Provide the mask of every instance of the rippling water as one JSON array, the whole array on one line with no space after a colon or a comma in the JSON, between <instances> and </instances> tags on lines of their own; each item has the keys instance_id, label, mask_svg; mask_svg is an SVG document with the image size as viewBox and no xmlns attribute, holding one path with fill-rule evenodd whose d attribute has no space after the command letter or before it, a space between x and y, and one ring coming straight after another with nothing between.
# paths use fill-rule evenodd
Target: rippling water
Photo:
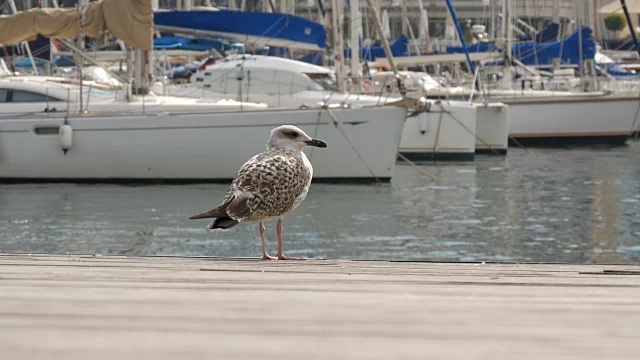
<instances>
[{"instance_id":1,"label":"rippling water","mask_svg":"<svg viewBox=\"0 0 640 360\"><path fill-rule=\"evenodd\" d=\"M640 142L633 142L627 147L587 149L510 149L507 157L481 156L468 163L424 163L419 166L433 176L435 181L409 165L398 164L391 184L348 185L314 184L305 202L285 220L285 254L292 256L353 259L561 262L574 263L640 263ZM207 231L207 220L189 221L187 217L219 204L228 186L220 184L129 186L101 184L8 184L0 186L0 252L141 255L178 255L256 257L262 253L256 224L242 224L226 231ZM270 252L275 253L275 221L267 224Z\"/></svg>"}]
</instances>

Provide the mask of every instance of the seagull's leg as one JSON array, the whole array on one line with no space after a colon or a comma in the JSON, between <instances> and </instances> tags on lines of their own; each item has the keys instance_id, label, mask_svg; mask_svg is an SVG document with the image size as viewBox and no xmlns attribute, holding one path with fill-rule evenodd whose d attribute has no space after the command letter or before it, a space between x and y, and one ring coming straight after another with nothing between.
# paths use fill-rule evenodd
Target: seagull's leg
<instances>
[{"instance_id":1,"label":"seagull's leg","mask_svg":"<svg viewBox=\"0 0 640 360\"><path fill-rule=\"evenodd\" d=\"M282 218L280 218L277 223L278 250L277 257L277 258L281 260L306 260L303 258L298 258L286 257L283 253L283 246L282 235L283 233Z\"/></svg>"},{"instance_id":2,"label":"seagull's leg","mask_svg":"<svg viewBox=\"0 0 640 360\"><path fill-rule=\"evenodd\" d=\"M263 249L263 253L262 260L275 260L278 258L268 255L266 247L265 234L265 228L262 222L260 222L258 228L259 226L259 230L261 237Z\"/></svg>"}]
</instances>

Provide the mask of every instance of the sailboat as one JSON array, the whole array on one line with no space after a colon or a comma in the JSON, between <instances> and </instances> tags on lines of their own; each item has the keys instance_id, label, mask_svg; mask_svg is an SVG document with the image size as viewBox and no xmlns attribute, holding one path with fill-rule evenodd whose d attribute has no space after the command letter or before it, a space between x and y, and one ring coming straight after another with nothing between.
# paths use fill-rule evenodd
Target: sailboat
<instances>
[{"instance_id":1,"label":"sailboat","mask_svg":"<svg viewBox=\"0 0 640 360\"><path fill-rule=\"evenodd\" d=\"M397 103L401 100L401 96L397 94L391 97L387 95L370 96L344 90L339 61L335 72L325 68L289 59L256 55L233 55L208 65L191 76L191 85L168 87L169 94L202 98L217 99L230 96L237 100L264 102L270 106L287 107L345 107L358 108ZM476 106L465 102L451 101L426 101L407 118L400 145L401 154L412 159L452 159L469 160L473 159L477 147L476 136ZM207 22L201 23L183 23L186 32L209 32L211 27L219 28L219 24L211 25ZM493 148L506 149L506 136L494 143ZM171 27L175 31L184 31L180 28ZM211 16L196 13L192 16ZM339 33L333 38L340 39ZM488 143L480 143L481 147ZM355 21L350 24L355 27Z\"/></svg>"},{"instance_id":2,"label":"sailboat","mask_svg":"<svg viewBox=\"0 0 640 360\"><path fill-rule=\"evenodd\" d=\"M4 181L124 181L135 180L206 181L231 179L247 158L263 149L265 140L271 129L283 124L298 126L310 135L327 141L329 148L321 152L309 151L308 155L314 166L314 179L339 180L389 181L393 173L406 108L393 106L371 108L301 109L268 109L265 104L229 100L211 101L161 96L150 93L137 95L127 90L111 90L86 82L80 83L58 78L10 76L0 80L0 147L0 178ZM48 30L45 35L56 37L73 36L72 28L79 31L92 23L80 23L83 14L92 14L88 19L101 19L94 33L98 38L106 29L114 34L124 30L112 27L120 23L110 19L111 10L123 5L121 1L104 0L92 3L85 9L41 9L28 11L33 17L54 16L63 28ZM150 0L130 1L129 17L143 20L136 40L124 40L143 49L150 49L153 18ZM0 42L21 41L33 34L13 31L0 34ZM0 29L11 28L12 17L2 17L0 21ZM26 15L16 14L23 22Z\"/></svg>"},{"instance_id":3,"label":"sailboat","mask_svg":"<svg viewBox=\"0 0 640 360\"><path fill-rule=\"evenodd\" d=\"M579 87L573 91L540 90L531 88L531 81L525 77L519 80L518 89L490 88L484 93L486 97L508 104L513 114L509 132L511 138L525 145L607 144L624 144L632 133L637 120L640 100L636 94L604 91L596 89L598 80L592 74L587 82L575 78ZM585 27L566 39L556 42L546 43L540 46L529 45L530 51L523 51L524 45L517 48L523 53L529 54L523 61L528 64L535 60L549 62L552 57L568 56L562 60L574 64L587 71L595 56L595 43L591 29Z\"/></svg>"},{"instance_id":4,"label":"sailboat","mask_svg":"<svg viewBox=\"0 0 640 360\"><path fill-rule=\"evenodd\" d=\"M392 96L382 92L376 96L338 90L336 73L326 68L290 59L257 55L232 55L198 71L191 76L191 83L186 86L180 85L168 87L168 92L173 95L210 99L218 99L229 97L238 100L266 103L270 106L290 108L320 108L327 106L334 108L347 107L355 109L366 107L384 107L401 101L402 97L397 93ZM476 106L460 101L426 100L421 108L411 114L406 120L399 149L402 155L414 160L429 159L473 160L476 149ZM495 148L501 148L501 144L494 144ZM506 148L506 133L503 139Z\"/></svg>"},{"instance_id":5,"label":"sailboat","mask_svg":"<svg viewBox=\"0 0 640 360\"><path fill-rule=\"evenodd\" d=\"M637 126L640 106L640 98L635 94L618 94L590 89L583 91L556 91L552 89L532 89L539 76L525 76L513 84L512 79L512 67L511 60L526 69L527 73L536 73L529 65L540 64L550 66L556 60L573 64L583 69L588 69L587 63L593 60L595 53L595 44L591 29L583 27L565 40L553 41L542 44L518 44L511 46L510 39L503 50L506 59L499 73L503 76L502 82L495 87L483 86L481 97L485 101L498 101L508 105L510 114L509 137L520 144L525 145L609 144L624 144ZM471 48L463 46L452 51L476 54L494 50L494 44L480 43ZM502 38L512 39L512 35L506 34L507 24L506 19L512 16L503 14ZM589 85L595 85L593 75ZM465 95L473 91L470 85ZM504 1L503 6L504 10L509 9Z\"/></svg>"}]
</instances>

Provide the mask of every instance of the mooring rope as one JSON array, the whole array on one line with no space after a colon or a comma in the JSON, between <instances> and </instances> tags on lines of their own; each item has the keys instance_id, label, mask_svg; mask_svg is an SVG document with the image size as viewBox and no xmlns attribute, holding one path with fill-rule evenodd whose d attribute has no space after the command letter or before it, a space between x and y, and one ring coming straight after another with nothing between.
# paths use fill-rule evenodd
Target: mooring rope
<instances>
[{"instance_id":1,"label":"mooring rope","mask_svg":"<svg viewBox=\"0 0 640 360\"><path fill-rule=\"evenodd\" d=\"M412 161L410 160L399 152L398 151L397 155L400 159L406 162L420 172L431 179L432 181L436 181L436 178L431 175L421 168L416 164Z\"/></svg>"},{"instance_id":2,"label":"mooring rope","mask_svg":"<svg viewBox=\"0 0 640 360\"><path fill-rule=\"evenodd\" d=\"M523 145L514 137L510 136L508 136L508 139L514 142L519 148L524 149L528 154L529 152L529 150Z\"/></svg>"},{"instance_id":3,"label":"mooring rope","mask_svg":"<svg viewBox=\"0 0 640 360\"><path fill-rule=\"evenodd\" d=\"M438 124L436 132L436 136L432 152L432 160L435 160L435 156L439 139L440 131L442 122L443 114L444 116L444 111L441 111L440 114L438 121Z\"/></svg>"},{"instance_id":4,"label":"mooring rope","mask_svg":"<svg viewBox=\"0 0 640 360\"><path fill-rule=\"evenodd\" d=\"M638 136L638 132L636 130L636 125L638 120L638 116L640 113L640 103L639 101L638 106L635 116L634 121L632 125L631 132L631 137L635 137L637 140Z\"/></svg>"},{"instance_id":5,"label":"mooring rope","mask_svg":"<svg viewBox=\"0 0 640 360\"><path fill-rule=\"evenodd\" d=\"M352 142L340 124L340 122L330 108L328 104L324 103L322 108L327 110L332 119L334 126L339 129L342 134L349 144L357 156L367 169L372 176L376 181L376 182L381 183L381 180L377 177L372 169L368 165L363 157Z\"/></svg>"},{"instance_id":6,"label":"mooring rope","mask_svg":"<svg viewBox=\"0 0 640 360\"><path fill-rule=\"evenodd\" d=\"M452 112L445 109L440 101L435 103L441 108L442 112L442 113L446 113L461 126L468 132L473 135L476 139L483 143L488 149L497 155L501 155L501 154L480 137L473 131L467 127L464 123L454 116Z\"/></svg>"}]
</instances>

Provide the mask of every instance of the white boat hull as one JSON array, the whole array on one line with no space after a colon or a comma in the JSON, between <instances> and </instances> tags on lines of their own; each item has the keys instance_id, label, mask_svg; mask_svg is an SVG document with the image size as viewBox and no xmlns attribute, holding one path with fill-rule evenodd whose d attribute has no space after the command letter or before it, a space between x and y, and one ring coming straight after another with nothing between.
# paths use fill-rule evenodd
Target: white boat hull
<instances>
[{"instance_id":1,"label":"white boat hull","mask_svg":"<svg viewBox=\"0 0 640 360\"><path fill-rule=\"evenodd\" d=\"M246 160L263 150L271 129L285 123L298 126L311 136L327 141L328 149L305 149L314 168L314 178L335 179L390 179L393 172L406 109L392 106L386 107L332 110L339 121L339 127L335 127L327 110L266 110L239 112L215 112L196 114L168 114L113 116L92 116L70 117L68 121L73 130L72 146L64 155L57 130L64 122L64 115L34 116L0 120L0 179L117 180L137 179L216 180L231 179Z\"/></svg>"},{"instance_id":2,"label":"white boat hull","mask_svg":"<svg viewBox=\"0 0 640 360\"><path fill-rule=\"evenodd\" d=\"M475 110L465 102L455 101L443 101L442 105L445 112L441 118L442 109L434 103L430 112L422 113L407 119L403 133L400 148L401 153L411 159L417 160L437 159L473 160L475 151L475 138L473 134L476 125ZM247 94L243 100L266 103L270 106L282 106L298 108L304 106L316 107L324 101L332 105L338 105L342 103L353 104L359 106L377 106L398 101L402 98L395 98L343 93L332 93L320 91L302 91L295 93L283 95ZM230 94L217 94L209 91L175 87L169 87L169 93L173 95L212 98L226 96Z\"/></svg>"},{"instance_id":3,"label":"white boat hull","mask_svg":"<svg viewBox=\"0 0 640 360\"><path fill-rule=\"evenodd\" d=\"M491 103L487 104L475 104L476 108L476 152L506 154L508 146L508 140L510 108L506 105L501 103Z\"/></svg>"},{"instance_id":4,"label":"white boat hull","mask_svg":"<svg viewBox=\"0 0 640 360\"><path fill-rule=\"evenodd\" d=\"M585 97L570 97L539 99L503 100L509 107L509 136L516 139L522 143L540 144L561 143L623 143L632 133L636 117L639 116L640 102L639 98L605 96L595 97Z\"/></svg>"},{"instance_id":5,"label":"white boat hull","mask_svg":"<svg viewBox=\"0 0 640 360\"><path fill-rule=\"evenodd\" d=\"M400 145L400 151L402 155L414 160L441 159L473 160L475 151L476 109L473 105L461 102L443 102L439 105L434 104L428 112L424 112L412 117L408 117L402 133L402 139Z\"/></svg>"}]
</instances>

